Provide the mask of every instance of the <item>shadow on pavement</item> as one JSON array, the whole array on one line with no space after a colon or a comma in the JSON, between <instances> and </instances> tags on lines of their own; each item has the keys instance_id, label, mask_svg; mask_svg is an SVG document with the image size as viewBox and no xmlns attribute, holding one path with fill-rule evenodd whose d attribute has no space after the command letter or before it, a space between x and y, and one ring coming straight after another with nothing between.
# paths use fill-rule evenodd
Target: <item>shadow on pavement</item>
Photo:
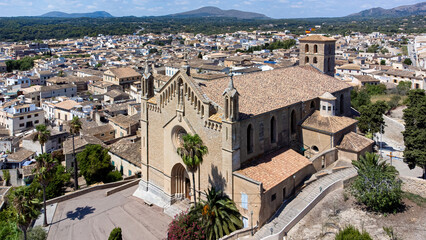
<instances>
[{"instance_id":1,"label":"shadow on pavement","mask_svg":"<svg viewBox=\"0 0 426 240\"><path fill-rule=\"evenodd\" d=\"M90 214L94 212L95 210L95 208L90 206L87 206L83 207L77 207L74 211L70 211L66 213L67 218L73 220L77 219L80 220L84 218L85 216Z\"/></svg>"}]
</instances>

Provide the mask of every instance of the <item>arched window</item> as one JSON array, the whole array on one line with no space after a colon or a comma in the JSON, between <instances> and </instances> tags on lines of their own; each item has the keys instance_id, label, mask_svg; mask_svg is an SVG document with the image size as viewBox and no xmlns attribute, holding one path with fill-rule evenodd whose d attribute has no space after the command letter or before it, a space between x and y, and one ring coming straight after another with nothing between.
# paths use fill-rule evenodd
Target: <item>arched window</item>
<instances>
[{"instance_id":1,"label":"arched window","mask_svg":"<svg viewBox=\"0 0 426 240\"><path fill-rule=\"evenodd\" d=\"M318 51L318 47L315 43L314 48L314 53L317 53Z\"/></svg>"},{"instance_id":2,"label":"arched window","mask_svg":"<svg viewBox=\"0 0 426 240\"><path fill-rule=\"evenodd\" d=\"M316 65L317 61L317 57L314 57L313 59L313 63L315 63Z\"/></svg>"},{"instance_id":3,"label":"arched window","mask_svg":"<svg viewBox=\"0 0 426 240\"><path fill-rule=\"evenodd\" d=\"M309 62L309 57L307 55L305 58L305 64L308 64Z\"/></svg>"},{"instance_id":4,"label":"arched window","mask_svg":"<svg viewBox=\"0 0 426 240\"><path fill-rule=\"evenodd\" d=\"M296 132L296 114L294 110L293 110L291 114L291 122L290 124L291 134L295 134Z\"/></svg>"},{"instance_id":5,"label":"arched window","mask_svg":"<svg viewBox=\"0 0 426 240\"><path fill-rule=\"evenodd\" d=\"M247 144L247 153L249 154L253 152L253 129L251 124L249 124L247 128L247 140L246 138Z\"/></svg>"},{"instance_id":6,"label":"arched window","mask_svg":"<svg viewBox=\"0 0 426 240\"><path fill-rule=\"evenodd\" d=\"M344 113L344 97L343 93L340 97L340 114L343 115Z\"/></svg>"},{"instance_id":7,"label":"arched window","mask_svg":"<svg viewBox=\"0 0 426 240\"><path fill-rule=\"evenodd\" d=\"M309 45L307 44L305 44L305 52L309 52Z\"/></svg>"},{"instance_id":8,"label":"arched window","mask_svg":"<svg viewBox=\"0 0 426 240\"><path fill-rule=\"evenodd\" d=\"M318 147L314 145L313 147L312 145L312 150L315 152L319 152L319 151Z\"/></svg>"},{"instance_id":9,"label":"arched window","mask_svg":"<svg viewBox=\"0 0 426 240\"><path fill-rule=\"evenodd\" d=\"M315 108L315 101L311 101L310 106L310 110L314 110Z\"/></svg>"},{"instance_id":10,"label":"arched window","mask_svg":"<svg viewBox=\"0 0 426 240\"><path fill-rule=\"evenodd\" d=\"M270 133L271 143L275 143L276 141L276 124L275 117L272 117L270 123L271 127L270 125Z\"/></svg>"}]
</instances>

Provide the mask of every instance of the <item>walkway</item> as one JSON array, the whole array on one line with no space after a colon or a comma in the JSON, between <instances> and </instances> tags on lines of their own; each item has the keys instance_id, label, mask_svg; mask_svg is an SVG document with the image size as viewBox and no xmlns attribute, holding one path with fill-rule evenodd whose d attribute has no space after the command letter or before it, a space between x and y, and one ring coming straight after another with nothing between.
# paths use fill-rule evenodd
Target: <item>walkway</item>
<instances>
[{"instance_id":1,"label":"walkway","mask_svg":"<svg viewBox=\"0 0 426 240\"><path fill-rule=\"evenodd\" d=\"M275 234L282 230L292 219L296 216L316 197L320 194L320 189L322 190L331 184L339 180L345 179L352 176L356 175L356 171L353 167L346 169L342 170L323 177L311 183L307 186L291 201L284 207L277 217L267 224L262 227L253 237L255 239L261 239L267 236L271 235L271 228L273 234Z\"/></svg>"},{"instance_id":2,"label":"walkway","mask_svg":"<svg viewBox=\"0 0 426 240\"><path fill-rule=\"evenodd\" d=\"M138 186L134 186L109 196L105 196L105 190L99 190L62 202L58 203L53 219L48 236L48 240L54 240L59 239L63 240L82 239L96 239L103 240L107 239L111 231L114 227L122 227L123 239L166 239L168 224L171 222L172 218L163 213L162 209L156 206L148 207L141 199L131 196Z\"/></svg>"}]
</instances>

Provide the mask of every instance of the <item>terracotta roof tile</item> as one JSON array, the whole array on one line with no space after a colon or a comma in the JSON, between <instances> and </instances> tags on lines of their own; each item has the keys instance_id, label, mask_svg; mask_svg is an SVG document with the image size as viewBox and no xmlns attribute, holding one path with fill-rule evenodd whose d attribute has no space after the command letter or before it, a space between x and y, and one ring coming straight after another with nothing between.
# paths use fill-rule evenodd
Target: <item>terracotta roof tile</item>
<instances>
[{"instance_id":1,"label":"terracotta roof tile","mask_svg":"<svg viewBox=\"0 0 426 240\"><path fill-rule=\"evenodd\" d=\"M296 66L292 67L260 72L244 75L234 76L234 85L240 95L239 100L239 111L244 115L256 115L267 112L299 102L317 98L327 91L333 93L352 87L350 85L327 75L321 73L312 67L308 66ZM229 77L204 82L199 88L207 95L207 97L220 106L224 106L223 91L227 88L229 81Z\"/></svg>"},{"instance_id":2,"label":"terracotta roof tile","mask_svg":"<svg viewBox=\"0 0 426 240\"><path fill-rule=\"evenodd\" d=\"M338 147L339 149L348 150L355 152L360 152L375 142L373 140L360 135L353 132L349 132L351 133L346 134Z\"/></svg>"},{"instance_id":3,"label":"terracotta roof tile","mask_svg":"<svg viewBox=\"0 0 426 240\"><path fill-rule=\"evenodd\" d=\"M316 111L303 122L302 127L309 128L326 131L331 133L335 133L357 123L358 121L354 119L342 116L322 116L320 115L320 111Z\"/></svg>"},{"instance_id":4,"label":"terracotta roof tile","mask_svg":"<svg viewBox=\"0 0 426 240\"><path fill-rule=\"evenodd\" d=\"M263 183L263 188L267 191L275 186L298 172L302 169L311 164L309 160L295 151L291 149L282 149L275 152L265 155L258 159L245 163L241 169L236 172L256 181Z\"/></svg>"}]
</instances>

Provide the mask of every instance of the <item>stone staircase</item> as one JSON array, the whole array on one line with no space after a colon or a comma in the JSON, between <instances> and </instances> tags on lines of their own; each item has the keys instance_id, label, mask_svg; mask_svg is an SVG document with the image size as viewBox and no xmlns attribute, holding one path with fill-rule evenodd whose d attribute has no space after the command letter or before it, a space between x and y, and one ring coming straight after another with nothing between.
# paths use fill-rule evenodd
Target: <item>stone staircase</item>
<instances>
[{"instance_id":1,"label":"stone staircase","mask_svg":"<svg viewBox=\"0 0 426 240\"><path fill-rule=\"evenodd\" d=\"M165 213L170 216L173 217L180 213L188 210L190 206L190 200L186 199L180 201L178 201L171 205L165 208L164 209L164 213Z\"/></svg>"},{"instance_id":2,"label":"stone staircase","mask_svg":"<svg viewBox=\"0 0 426 240\"><path fill-rule=\"evenodd\" d=\"M346 179L353 176L357 174L356 170L351 167L330 174L322 177L306 186L295 198L286 204L283 208L279 210L276 217L271 221L263 226L251 239L263 239L263 238L279 232L295 217L313 200L327 187L333 183L340 180ZM272 228L272 234L270 233Z\"/></svg>"}]
</instances>

